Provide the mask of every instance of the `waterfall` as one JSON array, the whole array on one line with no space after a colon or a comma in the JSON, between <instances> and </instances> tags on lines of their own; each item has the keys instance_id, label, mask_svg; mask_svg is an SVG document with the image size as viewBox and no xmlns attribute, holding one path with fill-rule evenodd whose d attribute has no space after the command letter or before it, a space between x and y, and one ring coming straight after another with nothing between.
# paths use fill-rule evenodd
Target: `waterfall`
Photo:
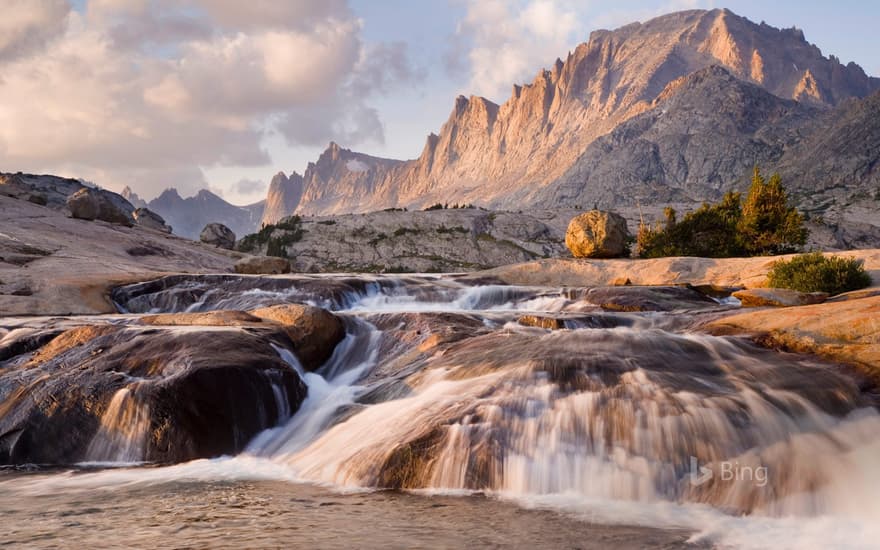
<instances>
[{"instance_id":1,"label":"waterfall","mask_svg":"<svg viewBox=\"0 0 880 550\"><path fill-rule=\"evenodd\" d=\"M129 463L142 461L145 454L150 425L149 407L137 397L137 382L116 391L101 418L101 423L98 431L93 438L86 453L85 461L92 462Z\"/></svg>"}]
</instances>

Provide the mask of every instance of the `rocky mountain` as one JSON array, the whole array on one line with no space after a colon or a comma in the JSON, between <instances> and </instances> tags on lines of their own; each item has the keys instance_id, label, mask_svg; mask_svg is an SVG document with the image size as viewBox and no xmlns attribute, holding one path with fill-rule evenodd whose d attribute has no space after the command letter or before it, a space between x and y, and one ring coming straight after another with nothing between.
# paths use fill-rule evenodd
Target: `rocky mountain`
<instances>
[{"instance_id":1,"label":"rocky mountain","mask_svg":"<svg viewBox=\"0 0 880 550\"><path fill-rule=\"evenodd\" d=\"M130 202L135 208L148 208L148 203L135 193L129 186L125 186L121 192L120 195Z\"/></svg>"},{"instance_id":2,"label":"rocky mountain","mask_svg":"<svg viewBox=\"0 0 880 550\"><path fill-rule=\"evenodd\" d=\"M294 171L289 178L283 172L279 172L271 180L260 225L274 224L286 216L290 215L295 209L301 200L303 188L303 177Z\"/></svg>"},{"instance_id":3,"label":"rocky mountain","mask_svg":"<svg viewBox=\"0 0 880 550\"><path fill-rule=\"evenodd\" d=\"M170 188L148 203L148 208L162 216L168 224L172 226L175 234L198 240L200 231L209 223L220 222L227 226L239 237L259 229L266 200L251 205L243 206L232 205L208 190L202 190L192 197L182 198L175 188Z\"/></svg>"},{"instance_id":4,"label":"rocky mountain","mask_svg":"<svg viewBox=\"0 0 880 550\"><path fill-rule=\"evenodd\" d=\"M780 100L796 100L788 108L801 113L785 124L797 125L797 116L811 117L848 99L864 97L880 87L880 79L869 77L854 62L843 66L835 56L826 57L796 29L779 29L750 21L727 10L694 10L670 14L642 23L634 23L612 31L596 31L564 59L558 59L549 69L540 71L532 83L513 87L511 96L502 106L480 97L457 97L450 117L437 134L429 135L420 158L404 162L365 156L332 144L304 175L302 196L296 210L303 215L371 211L394 206L420 207L437 202L473 203L502 208L522 208L523 196L553 196L552 187L566 184L573 167L592 144L630 119L657 108L665 96L672 95L682 78L713 66L723 68L733 79L751 84ZM742 143L729 153L751 155L751 160L778 157L778 151L758 151L763 145ZM651 185L665 185L664 177L647 166L639 169ZM722 161L724 148L702 150L723 164L740 166L740 157ZM693 141L691 157L698 158L701 139L686 137L711 127L701 125L680 139ZM729 100L746 101L756 94L747 92ZM707 182L708 187L728 185L729 181ZM744 103L739 111L748 114L751 105ZM728 177L724 170L716 172L717 178ZM639 155L632 164L646 160ZM740 137L751 134L747 127Z\"/></svg>"}]
</instances>

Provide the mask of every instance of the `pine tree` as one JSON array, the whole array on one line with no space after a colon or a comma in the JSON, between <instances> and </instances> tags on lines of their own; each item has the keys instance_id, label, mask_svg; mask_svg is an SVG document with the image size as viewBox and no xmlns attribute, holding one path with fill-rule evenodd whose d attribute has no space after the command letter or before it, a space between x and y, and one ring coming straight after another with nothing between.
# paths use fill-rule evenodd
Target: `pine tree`
<instances>
[{"instance_id":1,"label":"pine tree","mask_svg":"<svg viewBox=\"0 0 880 550\"><path fill-rule=\"evenodd\" d=\"M773 174L769 181L765 180L758 167L755 167L751 186L742 207L742 215L738 225L739 236L743 244L744 250L748 255L770 255L794 252L807 242L808 231L803 225L803 217L795 208L788 205L788 198L779 174Z\"/></svg>"}]
</instances>

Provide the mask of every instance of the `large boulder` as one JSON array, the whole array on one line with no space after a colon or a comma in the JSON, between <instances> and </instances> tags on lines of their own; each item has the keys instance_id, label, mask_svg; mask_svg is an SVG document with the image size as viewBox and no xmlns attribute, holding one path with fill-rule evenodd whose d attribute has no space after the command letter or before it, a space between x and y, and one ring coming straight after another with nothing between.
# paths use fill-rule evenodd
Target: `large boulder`
<instances>
[{"instance_id":1,"label":"large boulder","mask_svg":"<svg viewBox=\"0 0 880 550\"><path fill-rule=\"evenodd\" d=\"M826 301L829 295L827 293L819 292L806 293L788 289L774 288L758 288L741 290L733 293L733 297L740 300L742 307L762 307L766 306L777 307L783 307L798 306L818 304Z\"/></svg>"},{"instance_id":2,"label":"large boulder","mask_svg":"<svg viewBox=\"0 0 880 550\"><path fill-rule=\"evenodd\" d=\"M200 233L200 241L221 248L230 250L234 248L236 239L234 232L224 225L219 223L208 223Z\"/></svg>"},{"instance_id":3,"label":"large boulder","mask_svg":"<svg viewBox=\"0 0 880 550\"><path fill-rule=\"evenodd\" d=\"M113 194L96 189L85 187L71 194L67 199L67 207L72 218L88 220L100 220L129 227L134 225L134 218L130 212L123 207L120 202L111 198Z\"/></svg>"},{"instance_id":4,"label":"large boulder","mask_svg":"<svg viewBox=\"0 0 880 550\"><path fill-rule=\"evenodd\" d=\"M335 315L326 310L312 306L300 304L284 304L254 310L249 313L258 318L274 322L283 326L286 333L293 344L293 350L305 370L315 370L325 363L331 356L336 346L345 336L345 328L343 322Z\"/></svg>"},{"instance_id":5,"label":"large boulder","mask_svg":"<svg viewBox=\"0 0 880 550\"><path fill-rule=\"evenodd\" d=\"M143 461L170 463L240 452L254 435L289 418L299 407L308 392L295 370L283 360L274 346L289 346L289 340L280 326L267 324L265 328L212 327L204 330L154 326L87 325L67 330L44 344L37 333L29 336L30 346L18 346L19 355L6 361L0 371L0 464L70 464L85 461Z\"/></svg>"},{"instance_id":6,"label":"large boulder","mask_svg":"<svg viewBox=\"0 0 880 550\"><path fill-rule=\"evenodd\" d=\"M284 258L269 256L251 256L239 260L234 266L235 273L246 274L282 274L289 273L291 269L290 262Z\"/></svg>"},{"instance_id":7,"label":"large boulder","mask_svg":"<svg viewBox=\"0 0 880 550\"><path fill-rule=\"evenodd\" d=\"M171 233L172 229L159 214L152 211L147 208L142 207L137 209L132 213L137 225L143 227L165 233Z\"/></svg>"},{"instance_id":8,"label":"large boulder","mask_svg":"<svg viewBox=\"0 0 880 550\"><path fill-rule=\"evenodd\" d=\"M566 231L565 242L574 257L579 258L609 258L620 257L626 254L627 250L628 233L626 220L616 213L594 210L579 215L572 219Z\"/></svg>"}]
</instances>

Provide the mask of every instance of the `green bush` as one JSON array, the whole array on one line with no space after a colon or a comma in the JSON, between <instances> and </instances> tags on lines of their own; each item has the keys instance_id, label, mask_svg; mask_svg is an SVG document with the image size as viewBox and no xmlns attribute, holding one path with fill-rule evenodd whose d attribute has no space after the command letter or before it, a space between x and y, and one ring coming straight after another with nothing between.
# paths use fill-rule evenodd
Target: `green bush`
<instances>
[{"instance_id":1,"label":"green bush","mask_svg":"<svg viewBox=\"0 0 880 550\"><path fill-rule=\"evenodd\" d=\"M236 247L240 251L251 253L258 252L260 247L266 244L266 256L288 257L286 247L301 240L305 232L301 227L301 218L297 216L290 216L281 220L276 224L268 224L263 226L259 232L247 235L240 240ZM279 236L273 235L276 230L284 231Z\"/></svg>"},{"instance_id":2,"label":"green bush","mask_svg":"<svg viewBox=\"0 0 880 550\"><path fill-rule=\"evenodd\" d=\"M636 241L638 257L646 258L677 256L726 257L781 254L795 251L806 242L808 231L803 225L803 218L796 209L788 205L788 198L777 173L766 183L759 169L755 168L748 196L743 200L740 193L729 192L716 204L705 203L699 209L688 213L679 221L674 209L666 207L665 214L666 220L651 227L643 223L639 228Z\"/></svg>"},{"instance_id":3,"label":"green bush","mask_svg":"<svg viewBox=\"0 0 880 550\"><path fill-rule=\"evenodd\" d=\"M832 295L868 287L871 283L871 278L865 270L861 260L832 256L826 257L817 252L797 256L787 261L778 261L773 264L768 277L768 286L776 288L785 288L805 292L825 292Z\"/></svg>"}]
</instances>

